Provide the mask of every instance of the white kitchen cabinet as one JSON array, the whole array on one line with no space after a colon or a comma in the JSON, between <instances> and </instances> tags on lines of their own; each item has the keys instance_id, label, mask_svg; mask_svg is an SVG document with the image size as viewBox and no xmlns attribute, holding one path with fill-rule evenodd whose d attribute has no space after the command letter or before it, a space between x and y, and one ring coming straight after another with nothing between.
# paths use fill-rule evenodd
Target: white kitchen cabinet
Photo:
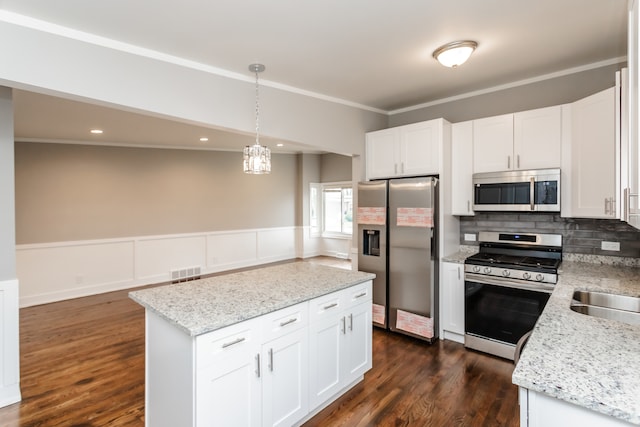
<instances>
[{"instance_id":1,"label":"white kitchen cabinet","mask_svg":"<svg viewBox=\"0 0 640 427\"><path fill-rule=\"evenodd\" d=\"M442 267L441 274L442 280L441 284L442 300L443 306L441 310L441 314L443 334L443 338L455 341L460 343L464 343L464 322L465 318L464 307L464 265L459 263L442 262Z\"/></svg>"},{"instance_id":2,"label":"white kitchen cabinet","mask_svg":"<svg viewBox=\"0 0 640 427\"><path fill-rule=\"evenodd\" d=\"M550 107L514 113L514 168L523 170L532 169L556 168L561 166L562 121L561 106Z\"/></svg>"},{"instance_id":3,"label":"white kitchen cabinet","mask_svg":"<svg viewBox=\"0 0 640 427\"><path fill-rule=\"evenodd\" d=\"M263 426L288 426L303 418L309 412L308 397L308 379L309 375L308 358L308 330L304 328L287 334L264 345L262 351L263 368L262 383L262 414ZM218 425L233 425L231 424L214 424Z\"/></svg>"},{"instance_id":4,"label":"white kitchen cabinet","mask_svg":"<svg viewBox=\"0 0 640 427\"><path fill-rule=\"evenodd\" d=\"M372 293L371 284L365 286L355 287L336 294L321 297L310 302L311 317L310 334L310 404L312 408L319 407L343 388L356 380L371 368L372 330L371 305Z\"/></svg>"},{"instance_id":5,"label":"white kitchen cabinet","mask_svg":"<svg viewBox=\"0 0 640 427\"><path fill-rule=\"evenodd\" d=\"M473 120L473 136L474 152L473 169L474 173L514 170L522 170L560 167L561 159L562 125L562 113L561 106L548 107L481 119Z\"/></svg>"},{"instance_id":6,"label":"white kitchen cabinet","mask_svg":"<svg viewBox=\"0 0 640 427\"><path fill-rule=\"evenodd\" d=\"M616 137L615 88L610 88L563 107L567 136L563 145L562 164L561 211L562 217L593 218L606 218L611 219L620 217L617 208L617 182Z\"/></svg>"},{"instance_id":7,"label":"white kitchen cabinet","mask_svg":"<svg viewBox=\"0 0 640 427\"><path fill-rule=\"evenodd\" d=\"M237 426L262 426L262 386L260 372L260 323L254 320L234 325L220 332L218 331L198 337L196 341L196 403L195 407L196 421L195 425L202 426L232 425ZM189 425L181 424L162 423L167 419L163 416L163 420L151 420L147 425ZM167 411L171 411L171 407L167 401Z\"/></svg>"},{"instance_id":8,"label":"white kitchen cabinet","mask_svg":"<svg viewBox=\"0 0 640 427\"><path fill-rule=\"evenodd\" d=\"M442 119L428 121L366 133L366 167L367 179L388 178L394 177L439 174L440 150L442 135Z\"/></svg>"},{"instance_id":9,"label":"white kitchen cabinet","mask_svg":"<svg viewBox=\"0 0 640 427\"><path fill-rule=\"evenodd\" d=\"M640 134L639 130L640 116L639 90L640 84L639 48L640 44L640 35L639 31L640 19L640 7L637 0L629 2L628 37L628 70L623 70L622 85L622 115L621 120L622 142L622 192L621 196L623 213L622 219L636 228L640 229Z\"/></svg>"},{"instance_id":10,"label":"white kitchen cabinet","mask_svg":"<svg viewBox=\"0 0 640 427\"><path fill-rule=\"evenodd\" d=\"M617 427L632 426L628 422L554 398L545 394L537 392L520 387L519 392L520 416L520 427L560 427L571 426L592 427Z\"/></svg>"},{"instance_id":11,"label":"white kitchen cabinet","mask_svg":"<svg viewBox=\"0 0 640 427\"><path fill-rule=\"evenodd\" d=\"M473 173L512 170L513 142L513 114L497 116L474 120L473 123Z\"/></svg>"},{"instance_id":12,"label":"white kitchen cabinet","mask_svg":"<svg viewBox=\"0 0 640 427\"><path fill-rule=\"evenodd\" d=\"M323 405L327 405L359 380L371 366L371 318L372 284L370 280L342 290L207 333L193 337L150 310L146 310L146 425L155 427L192 426L286 426L295 425L308 418ZM336 387L330 384L333 365L338 366ZM327 394L313 394L319 385L326 390ZM329 324L329 332L322 327Z\"/></svg>"},{"instance_id":13,"label":"white kitchen cabinet","mask_svg":"<svg viewBox=\"0 0 640 427\"><path fill-rule=\"evenodd\" d=\"M452 124L451 129L452 152L451 157L451 197L452 205L451 214L460 216L475 215L472 209L473 203L473 187L472 183L473 167L473 121L468 121Z\"/></svg>"}]
</instances>

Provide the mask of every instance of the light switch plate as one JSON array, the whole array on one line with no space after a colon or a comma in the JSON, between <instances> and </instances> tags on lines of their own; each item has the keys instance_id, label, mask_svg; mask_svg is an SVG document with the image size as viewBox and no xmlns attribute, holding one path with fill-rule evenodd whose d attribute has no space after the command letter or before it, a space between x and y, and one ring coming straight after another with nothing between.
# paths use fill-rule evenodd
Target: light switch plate
<instances>
[{"instance_id":1,"label":"light switch plate","mask_svg":"<svg viewBox=\"0 0 640 427\"><path fill-rule=\"evenodd\" d=\"M474 234L469 234L465 233L464 236L464 240L467 241L476 241L476 235Z\"/></svg>"},{"instance_id":2,"label":"light switch plate","mask_svg":"<svg viewBox=\"0 0 640 427\"><path fill-rule=\"evenodd\" d=\"M620 251L620 242L602 241L601 244L601 248L602 250L615 251Z\"/></svg>"}]
</instances>

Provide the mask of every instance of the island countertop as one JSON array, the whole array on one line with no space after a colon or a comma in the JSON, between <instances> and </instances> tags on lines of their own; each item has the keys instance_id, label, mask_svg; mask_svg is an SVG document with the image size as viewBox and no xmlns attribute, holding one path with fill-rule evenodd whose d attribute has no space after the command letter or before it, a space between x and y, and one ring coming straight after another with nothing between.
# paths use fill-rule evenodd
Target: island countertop
<instances>
[{"instance_id":1,"label":"island countertop","mask_svg":"<svg viewBox=\"0 0 640 427\"><path fill-rule=\"evenodd\" d=\"M595 290L633 296L640 296L640 269L620 266L597 265L579 262L563 262L557 285L536 325L513 373L513 384L614 417L636 424L640 423L640 326L579 314L569 308L574 290Z\"/></svg>"},{"instance_id":2,"label":"island countertop","mask_svg":"<svg viewBox=\"0 0 640 427\"><path fill-rule=\"evenodd\" d=\"M195 336L209 332L255 317L352 286L375 278L374 274L337 268L305 262L294 262L274 266L261 268L130 292L129 297L190 335Z\"/></svg>"}]
</instances>

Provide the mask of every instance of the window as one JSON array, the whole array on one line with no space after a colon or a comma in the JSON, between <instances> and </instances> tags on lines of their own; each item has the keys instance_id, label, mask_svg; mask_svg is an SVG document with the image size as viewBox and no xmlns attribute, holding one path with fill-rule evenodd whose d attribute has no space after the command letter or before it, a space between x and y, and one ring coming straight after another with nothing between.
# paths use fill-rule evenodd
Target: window
<instances>
[{"instance_id":1,"label":"window","mask_svg":"<svg viewBox=\"0 0 640 427\"><path fill-rule=\"evenodd\" d=\"M335 183L311 184L310 191L310 222L311 234L316 236L320 235L330 237L351 237L353 226L353 190L351 182L346 183Z\"/></svg>"}]
</instances>

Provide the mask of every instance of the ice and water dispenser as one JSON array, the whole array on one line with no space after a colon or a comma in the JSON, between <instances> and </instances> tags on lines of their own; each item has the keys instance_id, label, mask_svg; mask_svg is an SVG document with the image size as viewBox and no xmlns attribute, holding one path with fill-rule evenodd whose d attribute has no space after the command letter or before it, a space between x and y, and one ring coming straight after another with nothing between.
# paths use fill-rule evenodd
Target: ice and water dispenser
<instances>
[{"instance_id":1,"label":"ice and water dispenser","mask_svg":"<svg viewBox=\"0 0 640 427\"><path fill-rule=\"evenodd\" d=\"M362 239L363 237L363 255L376 256L380 256L380 230L364 229Z\"/></svg>"}]
</instances>

